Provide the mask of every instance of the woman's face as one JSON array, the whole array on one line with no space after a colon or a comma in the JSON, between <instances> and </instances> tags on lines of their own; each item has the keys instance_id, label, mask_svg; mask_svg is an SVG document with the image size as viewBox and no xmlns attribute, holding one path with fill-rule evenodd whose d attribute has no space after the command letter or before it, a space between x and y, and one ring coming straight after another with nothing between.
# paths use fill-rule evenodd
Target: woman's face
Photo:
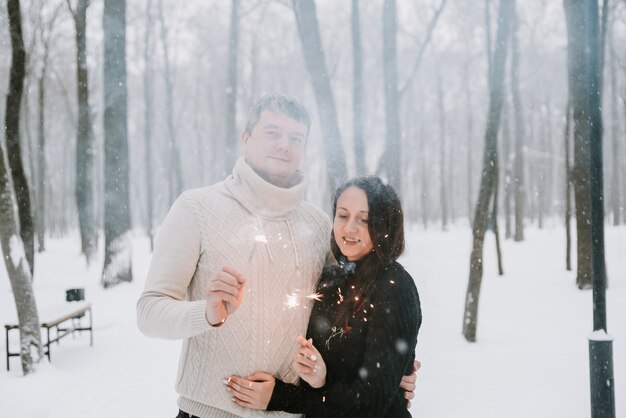
<instances>
[{"instance_id":1,"label":"woman's face","mask_svg":"<svg viewBox=\"0 0 626 418\"><path fill-rule=\"evenodd\" d=\"M363 190L354 186L350 186L338 197L333 226L334 234L334 238L343 255L345 255L349 261L355 261L360 259L372 251L373 247L368 227L368 207L367 196Z\"/></svg>"}]
</instances>

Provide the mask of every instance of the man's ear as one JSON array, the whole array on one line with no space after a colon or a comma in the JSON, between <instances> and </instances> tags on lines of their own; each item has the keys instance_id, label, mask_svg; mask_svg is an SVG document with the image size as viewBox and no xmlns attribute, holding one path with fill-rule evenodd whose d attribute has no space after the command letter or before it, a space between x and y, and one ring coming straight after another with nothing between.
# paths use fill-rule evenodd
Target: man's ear
<instances>
[{"instance_id":1,"label":"man's ear","mask_svg":"<svg viewBox=\"0 0 626 418\"><path fill-rule=\"evenodd\" d=\"M240 140L241 140L242 147L245 151L247 144L247 143L250 137L249 133L244 128L244 130L241 134Z\"/></svg>"}]
</instances>

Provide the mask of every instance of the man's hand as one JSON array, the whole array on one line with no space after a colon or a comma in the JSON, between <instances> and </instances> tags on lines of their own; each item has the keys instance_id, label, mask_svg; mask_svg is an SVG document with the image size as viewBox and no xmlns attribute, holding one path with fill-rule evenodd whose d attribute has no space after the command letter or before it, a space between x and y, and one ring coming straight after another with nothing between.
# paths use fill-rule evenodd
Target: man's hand
<instances>
[{"instance_id":1,"label":"man's hand","mask_svg":"<svg viewBox=\"0 0 626 418\"><path fill-rule=\"evenodd\" d=\"M233 395L232 400L237 404L242 407L259 410L266 410L272 395L275 384L275 378L269 374L261 372L257 372L247 378L243 378L236 376L232 376L224 381L229 392Z\"/></svg>"},{"instance_id":2,"label":"man's hand","mask_svg":"<svg viewBox=\"0 0 626 418\"><path fill-rule=\"evenodd\" d=\"M233 266L226 266L214 274L208 279L207 290L207 301L205 314L208 322L214 326L224 322L228 315L236 311L243 301L245 293L246 279Z\"/></svg>"},{"instance_id":3,"label":"man's hand","mask_svg":"<svg viewBox=\"0 0 626 418\"><path fill-rule=\"evenodd\" d=\"M411 408L411 400L415 397L415 392L417 376L417 372L421 367L421 363L415 359L413 366L413 372L409 375L403 376L399 387L405 391L405 395L404 396L407 401L407 409Z\"/></svg>"},{"instance_id":4,"label":"man's hand","mask_svg":"<svg viewBox=\"0 0 626 418\"><path fill-rule=\"evenodd\" d=\"M312 388L320 388L325 385L327 371L325 363L319 352L313 345L311 339L308 340L301 336L296 337L296 343L300 349L293 362L293 368L299 376L302 379L308 383Z\"/></svg>"}]
</instances>

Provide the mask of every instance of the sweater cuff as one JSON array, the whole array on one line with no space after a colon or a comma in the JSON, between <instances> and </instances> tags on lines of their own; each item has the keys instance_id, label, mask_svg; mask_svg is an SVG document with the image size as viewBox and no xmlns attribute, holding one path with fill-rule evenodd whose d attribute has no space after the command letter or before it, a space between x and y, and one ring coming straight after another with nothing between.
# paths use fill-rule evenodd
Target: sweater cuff
<instances>
[{"instance_id":1,"label":"sweater cuff","mask_svg":"<svg viewBox=\"0 0 626 418\"><path fill-rule=\"evenodd\" d=\"M197 301L190 302L192 305L190 315L192 335L197 335L210 330L213 328L208 322L206 318L206 300L199 300Z\"/></svg>"},{"instance_id":2,"label":"sweater cuff","mask_svg":"<svg viewBox=\"0 0 626 418\"><path fill-rule=\"evenodd\" d=\"M294 384L289 384L275 378L275 384L271 398L266 409L268 411L283 411L293 413L301 413L303 408L302 389Z\"/></svg>"}]
</instances>

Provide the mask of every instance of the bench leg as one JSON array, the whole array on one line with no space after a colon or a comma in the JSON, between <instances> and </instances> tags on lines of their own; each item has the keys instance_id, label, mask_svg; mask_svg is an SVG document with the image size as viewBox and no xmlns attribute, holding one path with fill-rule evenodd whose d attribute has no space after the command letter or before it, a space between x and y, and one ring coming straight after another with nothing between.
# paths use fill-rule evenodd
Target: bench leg
<instances>
[{"instance_id":1,"label":"bench leg","mask_svg":"<svg viewBox=\"0 0 626 418\"><path fill-rule=\"evenodd\" d=\"M90 340L90 346L93 346L93 314L91 308L89 308L89 322Z\"/></svg>"},{"instance_id":2,"label":"bench leg","mask_svg":"<svg viewBox=\"0 0 626 418\"><path fill-rule=\"evenodd\" d=\"M10 364L9 357L10 359L9 352L9 329L7 328L5 329L6 337L6 361L7 371L11 370L10 369Z\"/></svg>"},{"instance_id":3,"label":"bench leg","mask_svg":"<svg viewBox=\"0 0 626 418\"><path fill-rule=\"evenodd\" d=\"M46 328L47 336L47 342L46 347L47 345L47 356L50 363L51 360L51 352L50 333L50 328Z\"/></svg>"}]
</instances>

